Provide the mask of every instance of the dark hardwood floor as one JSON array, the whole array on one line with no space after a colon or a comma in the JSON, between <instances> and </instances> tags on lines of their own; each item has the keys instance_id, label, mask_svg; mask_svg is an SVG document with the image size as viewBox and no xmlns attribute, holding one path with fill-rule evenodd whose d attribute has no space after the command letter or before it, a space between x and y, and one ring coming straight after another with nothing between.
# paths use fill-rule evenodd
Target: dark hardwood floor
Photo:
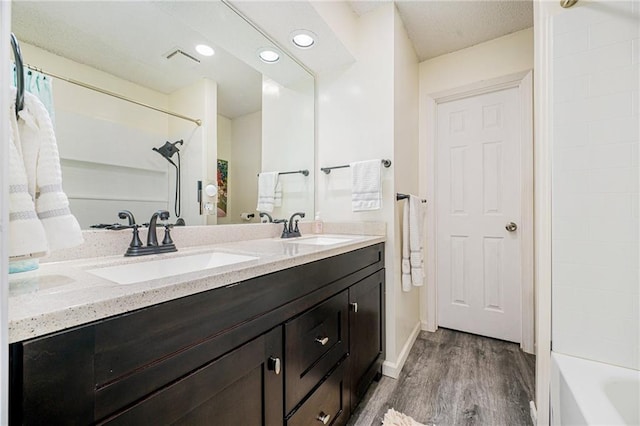
<instances>
[{"instance_id":1,"label":"dark hardwood floor","mask_svg":"<svg viewBox=\"0 0 640 426\"><path fill-rule=\"evenodd\" d=\"M396 380L383 376L379 383L374 382L349 422L349 426L379 426L387 409L392 408L412 417L417 421L429 425L467 425L508 426L531 425L529 401L534 399L535 367L535 357L521 351L517 344L441 328L435 333L421 332L409 355L400 377Z\"/></svg>"}]
</instances>

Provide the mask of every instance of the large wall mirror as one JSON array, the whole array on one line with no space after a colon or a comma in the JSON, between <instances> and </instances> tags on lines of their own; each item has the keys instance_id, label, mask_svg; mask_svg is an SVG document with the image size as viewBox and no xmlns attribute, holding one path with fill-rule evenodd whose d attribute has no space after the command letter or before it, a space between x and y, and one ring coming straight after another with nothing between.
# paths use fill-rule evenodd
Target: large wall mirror
<instances>
[{"instance_id":1,"label":"large wall mirror","mask_svg":"<svg viewBox=\"0 0 640 426\"><path fill-rule=\"evenodd\" d=\"M281 219L301 210L312 218L314 197L314 77L224 2L176 1L70 2L42 1L12 3L12 29L21 44L23 61L31 66L27 78L27 90L42 98L53 119L62 166L63 184L73 211L84 230L92 225L116 223L118 210L131 210L141 224L160 208L171 211L171 222L179 215L189 225L257 222L258 173L278 171L279 194L270 215ZM185 117L172 116L74 83L79 82ZM264 62L258 55L266 48L280 56L276 62ZM165 157L152 148L160 148L168 142L180 152L164 151ZM211 47L213 54L205 48L195 49L199 44ZM201 120L200 126L189 119ZM181 179L177 186L177 168Z\"/></svg>"}]
</instances>

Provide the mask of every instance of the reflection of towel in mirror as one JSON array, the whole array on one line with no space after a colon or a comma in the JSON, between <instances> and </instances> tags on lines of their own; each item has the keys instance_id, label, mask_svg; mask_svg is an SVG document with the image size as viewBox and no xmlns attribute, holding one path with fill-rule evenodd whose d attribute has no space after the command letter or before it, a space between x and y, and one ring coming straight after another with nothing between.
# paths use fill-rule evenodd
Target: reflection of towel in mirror
<instances>
[{"instance_id":1,"label":"reflection of towel in mirror","mask_svg":"<svg viewBox=\"0 0 640 426\"><path fill-rule=\"evenodd\" d=\"M411 290L412 286L422 286L424 281L423 258L423 249L422 244L423 236L422 229L423 213L421 199L411 194L404 207L402 229L402 262L401 266L402 274L402 287L403 291L407 292Z\"/></svg>"},{"instance_id":2,"label":"reflection of towel in mirror","mask_svg":"<svg viewBox=\"0 0 640 426\"><path fill-rule=\"evenodd\" d=\"M62 188L62 175L56 139L50 118L44 106L36 96L26 92L24 100L24 109L19 113L18 126L23 164L27 177L29 194L35 201L36 212L46 233L46 240L51 251L75 246L83 242L82 232L76 219L71 213L68 199Z\"/></svg>"},{"instance_id":3,"label":"reflection of towel in mirror","mask_svg":"<svg viewBox=\"0 0 640 426\"><path fill-rule=\"evenodd\" d=\"M258 179L258 201L256 211L273 212L275 201L275 196L276 186L278 182L279 172L264 172L259 174Z\"/></svg>"},{"instance_id":4,"label":"reflection of towel in mirror","mask_svg":"<svg viewBox=\"0 0 640 426\"><path fill-rule=\"evenodd\" d=\"M378 160L373 160L350 163L352 187L352 211L358 211L379 210L382 205L381 161L379 158Z\"/></svg>"},{"instance_id":5,"label":"reflection of towel in mirror","mask_svg":"<svg viewBox=\"0 0 640 426\"><path fill-rule=\"evenodd\" d=\"M15 106L11 106L10 117L11 131L9 137L9 257L30 255L40 255L47 252L47 243L44 229L37 217L33 200L28 191L27 178L20 152L19 134L15 117Z\"/></svg>"},{"instance_id":6,"label":"reflection of towel in mirror","mask_svg":"<svg viewBox=\"0 0 640 426\"><path fill-rule=\"evenodd\" d=\"M282 182L278 181L278 182L275 188L274 201L274 206L277 207L281 207L282 205L282 194L283 196L282 187Z\"/></svg>"}]
</instances>

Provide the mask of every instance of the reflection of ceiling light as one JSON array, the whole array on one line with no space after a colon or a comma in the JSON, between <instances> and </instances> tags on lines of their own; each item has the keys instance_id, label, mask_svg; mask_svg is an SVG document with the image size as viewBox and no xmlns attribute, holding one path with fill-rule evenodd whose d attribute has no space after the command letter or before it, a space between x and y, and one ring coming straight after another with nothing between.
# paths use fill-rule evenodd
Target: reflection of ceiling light
<instances>
[{"instance_id":1,"label":"reflection of ceiling light","mask_svg":"<svg viewBox=\"0 0 640 426\"><path fill-rule=\"evenodd\" d=\"M293 44L297 47L305 49L313 46L317 37L313 32L306 30L297 30L291 33L291 40Z\"/></svg>"},{"instance_id":2,"label":"reflection of ceiling light","mask_svg":"<svg viewBox=\"0 0 640 426\"><path fill-rule=\"evenodd\" d=\"M274 49L270 48L263 48L258 51L258 54L261 60L267 63L274 63L278 61L280 57L280 55Z\"/></svg>"},{"instance_id":3,"label":"reflection of ceiling light","mask_svg":"<svg viewBox=\"0 0 640 426\"><path fill-rule=\"evenodd\" d=\"M214 55L215 52L213 48L207 45L202 44L198 44L195 48L198 53L204 56L210 56Z\"/></svg>"}]
</instances>

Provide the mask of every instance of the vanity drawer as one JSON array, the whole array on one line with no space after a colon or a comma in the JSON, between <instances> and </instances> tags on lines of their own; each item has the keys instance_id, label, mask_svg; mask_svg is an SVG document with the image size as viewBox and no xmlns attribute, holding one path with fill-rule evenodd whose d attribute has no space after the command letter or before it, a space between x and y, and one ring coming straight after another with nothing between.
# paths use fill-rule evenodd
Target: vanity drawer
<instances>
[{"instance_id":1,"label":"vanity drawer","mask_svg":"<svg viewBox=\"0 0 640 426\"><path fill-rule=\"evenodd\" d=\"M345 359L325 381L321 384L286 422L286 426L312 426L316 425L320 426L324 425L339 426L346 424L349 416L349 406L348 397L349 393L346 385L347 381L347 376L345 372L348 359Z\"/></svg>"},{"instance_id":2,"label":"vanity drawer","mask_svg":"<svg viewBox=\"0 0 640 426\"><path fill-rule=\"evenodd\" d=\"M292 410L299 402L336 364L348 352L348 291L344 291L323 302L309 311L285 324L286 396L286 412Z\"/></svg>"}]
</instances>

